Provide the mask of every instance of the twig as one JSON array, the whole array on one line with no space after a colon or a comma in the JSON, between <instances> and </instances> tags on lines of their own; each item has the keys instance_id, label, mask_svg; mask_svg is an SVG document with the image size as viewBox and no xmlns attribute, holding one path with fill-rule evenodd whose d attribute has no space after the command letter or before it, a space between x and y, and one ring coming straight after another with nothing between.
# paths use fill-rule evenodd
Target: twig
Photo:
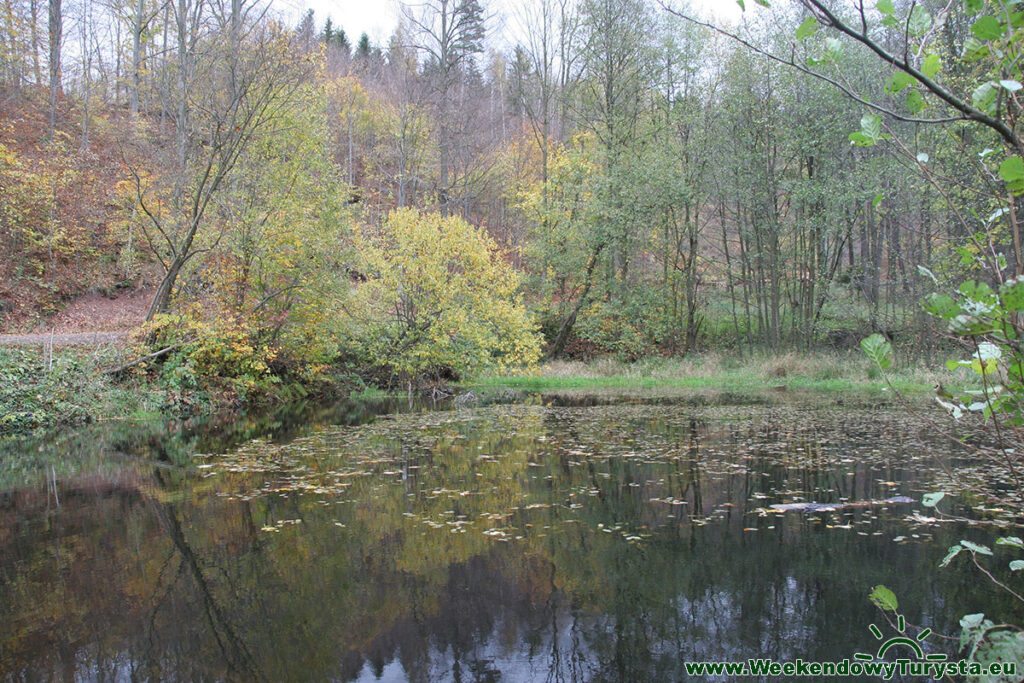
<instances>
[{"instance_id":1,"label":"twig","mask_svg":"<svg viewBox=\"0 0 1024 683\"><path fill-rule=\"evenodd\" d=\"M1020 601L1024 603L1024 597L1001 582L997 579L982 565L977 561L977 555L974 551L970 551L972 555L972 560L979 570L983 573L994 583L1012 595Z\"/></svg>"}]
</instances>

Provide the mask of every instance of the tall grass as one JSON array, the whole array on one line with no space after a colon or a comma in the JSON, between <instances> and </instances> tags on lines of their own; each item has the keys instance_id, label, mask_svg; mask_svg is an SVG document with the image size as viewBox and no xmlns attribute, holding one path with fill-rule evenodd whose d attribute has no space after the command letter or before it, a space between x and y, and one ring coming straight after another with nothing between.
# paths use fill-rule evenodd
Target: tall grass
<instances>
[{"instance_id":1,"label":"tall grass","mask_svg":"<svg viewBox=\"0 0 1024 683\"><path fill-rule=\"evenodd\" d=\"M714 352L682 358L648 358L630 364L610 357L587 362L573 361L551 361L541 366L538 373L532 376L483 378L480 383L488 385L507 385L525 388L643 387L663 386L741 388L812 388L837 391L887 388L887 382L872 362L858 352L840 353L802 353L790 352L782 354L758 353L741 356ZM917 393L928 391L938 382L951 383L950 373L944 368L929 367L921 363L903 363L889 373L889 380L900 392ZM952 383L966 382L962 375Z\"/></svg>"}]
</instances>

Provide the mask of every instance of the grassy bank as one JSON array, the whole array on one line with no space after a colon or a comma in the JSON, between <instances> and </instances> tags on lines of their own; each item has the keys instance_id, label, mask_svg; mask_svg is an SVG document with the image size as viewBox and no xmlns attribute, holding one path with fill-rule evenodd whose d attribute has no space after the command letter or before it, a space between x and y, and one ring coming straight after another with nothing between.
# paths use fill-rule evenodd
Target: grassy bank
<instances>
[{"instance_id":1,"label":"grassy bank","mask_svg":"<svg viewBox=\"0 0 1024 683\"><path fill-rule=\"evenodd\" d=\"M528 391L607 389L715 389L724 391L811 390L830 392L882 392L891 390L885 380L871 362L860 353L840 354L806 354L760 355L741 357L713 353L681 359L649 359L633 363L623 363L613 359L603 359L586 363L555 361L543 365L535 375L495 376L482 378L473 384L486 388L508 387ZM892 386L905 395L920 395L930 392L937 382L951 383L949 371L918 365L908 365L889 374ZM957 377L959 381L967 381L966 377Z\"/></svg>"},{"instance_id":2,"label":"grassy bank","mask_svg":"<svg viewBox=\"0 0 1024 683\"><path fill-rule=\"evenodd\" d=\"M55 350L52 360L44 347L0 347L0 436L106 420L138 421L200 414L243 407L237 396L218 387L217 381L195 378L188 390L161 374L126 373L115 379L106 370L123 362L123 352L112 346L95 349L72 347ZM556 361L542 365L535 374L479 378L467 384L486 391L510 388L525 391L595 391L642 390L646 392L719 391L736 393L778 390L831 392L835 394L892 395L891 390L875 367L861 354L798 354L738 356L711 353L684 359L651 359L629 364L610 359L586 363ZM375 399L389 395L385 392L339 375L337 381L321 384L316 388L283 384L274 388L276 393L255 398L277 404L288 402L288 396L321 396ZM954 385L947 370L904 364L890 376L893 387L906 396L925 396L938 381ZM961 375L959 384L970 380Z\"/></svg>"}]
</instances>

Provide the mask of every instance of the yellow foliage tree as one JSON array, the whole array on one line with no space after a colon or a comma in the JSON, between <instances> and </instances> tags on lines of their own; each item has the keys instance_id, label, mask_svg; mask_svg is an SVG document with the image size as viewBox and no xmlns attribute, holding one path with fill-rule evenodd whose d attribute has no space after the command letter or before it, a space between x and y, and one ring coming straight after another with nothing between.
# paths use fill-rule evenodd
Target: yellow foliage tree
<instances>
[{"instance_id":1,"label":"yellow foliage tree","mask_svg":"<svg viewBox=\"0 0 1024 683\"><path fill-rule=\"evenodd\" d=\"M519 274L502 259L495 244L484 232L458 217L446 217L402 208L392 213L380 229L364 228L356 233L356 244L366 281L356 285L352 340L356 353L376 366L391 370L394 379L412 384L450 370L462 376L488 370L504 371L531 366L540 358L540 337L518 294Z\"/></svg>"}]
</instances>

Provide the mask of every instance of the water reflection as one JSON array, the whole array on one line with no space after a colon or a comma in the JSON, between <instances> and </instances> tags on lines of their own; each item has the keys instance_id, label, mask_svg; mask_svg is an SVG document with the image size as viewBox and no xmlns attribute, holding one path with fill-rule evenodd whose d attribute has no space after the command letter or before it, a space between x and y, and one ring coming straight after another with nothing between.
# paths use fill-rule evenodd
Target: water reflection
<instances>
[{"instance_id":1,"label":"water reflection","mask_svg":"<svg viewBox=\"0 0 1024 683\"><path fill-rule=\"evenodd\" d=\"M26 448L17 454L25 487L9 472L0 503L0 674L15 680L87 679L390 680L679 680L685 660L770 658L841 659L874 645L866 626L879 617L865 596L879 582L895 589L910 622L950 633L966 611L1019 622L1023 615L971 572L935 572L945 548L967 533L962 528L913 528L903 520L913 505L847 508L828 513L776 515L763 510L773 502L873 500L931 490L939 458L955 455L909 417L873 411L762 405L597 404L533 404L371 416L394 407L337 407L261 425L238 420L228 433L200 429L77 435L64 460ZM57 485L40 476L49 466Z\"/></svg>"}]
</instances>

